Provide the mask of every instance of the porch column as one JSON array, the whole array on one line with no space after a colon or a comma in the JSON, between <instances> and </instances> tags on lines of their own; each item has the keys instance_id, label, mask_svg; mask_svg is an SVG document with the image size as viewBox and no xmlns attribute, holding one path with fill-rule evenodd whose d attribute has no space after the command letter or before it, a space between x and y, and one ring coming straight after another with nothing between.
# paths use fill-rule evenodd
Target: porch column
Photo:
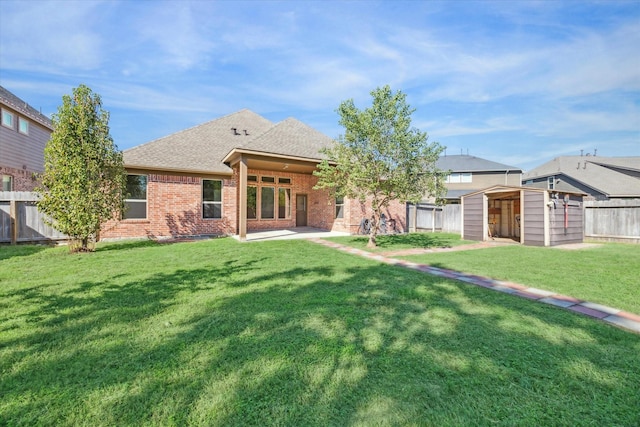
<instances>
[{"instance_id":1,"label":"porch column","mask_svg":"<svg viewBox=\"0 0 640 427\"><path fill-rule=\"evenodd\" d=\"M245 158L241 156L239 163L239 189L238 212L239 226L238 233L241 240L246 240L247 224L247 163Z\"/></svg>"}]
</instances>

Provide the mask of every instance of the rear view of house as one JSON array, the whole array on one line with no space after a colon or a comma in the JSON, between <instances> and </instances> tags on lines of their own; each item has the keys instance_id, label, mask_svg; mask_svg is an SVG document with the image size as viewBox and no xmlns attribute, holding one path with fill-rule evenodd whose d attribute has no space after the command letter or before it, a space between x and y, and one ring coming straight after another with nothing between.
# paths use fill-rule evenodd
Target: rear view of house
<instances>
[{"instance_id":1,"label":"rear view of house","mask_svg":"<svg viewBox=\"0 0 640 427\"><path fill-rule=\"evenodd\" d=\"M323 159L321 150L333 142L331 138L293 118L274 123L255 113L246 109L124 151L123 155L128 177L127 211L121 221L113 221L105 225L101 233L102 238L148 237L155 238L201 235L237 235L243 239L249 231L280 229L305 226L328 230L356 232L362 219L372 214L358 201L330 197L329 192L313 189L318 180L312 173ZM394 202L386 212L387 218L394 220L399 231L404 229L404 203Z\"/></svg>"}]
</instances>

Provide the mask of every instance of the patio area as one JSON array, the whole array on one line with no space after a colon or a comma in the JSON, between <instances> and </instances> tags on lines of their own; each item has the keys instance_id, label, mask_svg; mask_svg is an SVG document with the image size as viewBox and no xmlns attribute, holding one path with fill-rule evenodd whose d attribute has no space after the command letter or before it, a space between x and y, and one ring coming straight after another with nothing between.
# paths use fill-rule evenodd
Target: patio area
<instances>
[{"instance_id":1,"label":"patio area","mask_svg":"<svg viewBox=\"0 0 640 427\"><path fill-rule=\"evenodd\" d=\"M341 236L347 236L351 234L345 232L329 231L319 229L311 227L295 227L287 229L271 230L248 232L244 241L249 242L257 241L276 240L299 239L321 238ZM239 239L238 235L233 237Z\"/></svg>"}]
</instances>

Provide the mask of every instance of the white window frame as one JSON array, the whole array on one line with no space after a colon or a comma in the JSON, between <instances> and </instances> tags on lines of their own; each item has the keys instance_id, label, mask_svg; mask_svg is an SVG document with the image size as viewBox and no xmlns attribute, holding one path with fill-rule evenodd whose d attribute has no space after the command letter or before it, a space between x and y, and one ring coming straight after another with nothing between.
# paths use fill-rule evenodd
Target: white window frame
<instances>
[{"instance_id":1,"label":"white window frame","mask_svg":"<svg viewBox=\"0 0 640 427\"><path fill-rule=\"evenodd\" d=\"M144 203L145 207L145 214L144 218L139 217L131 218L127 218L126 214L127 216L126 210L123 214L123 220L144 220L148 219L148 175L140 174L127 174L127 176L143 176L146 178L145 189L145 199L133 199L129 198L125 199L125 205L129 203Z\"/></svg>"},{"instance_id":2,"label":"white window frame","mask_svg":"<svg viewBox=\"0 0 640 427\"><path fill-rule=\"evenodd\" d=\"M19 116L18 119L18 132L22 134L27 135L29 134L29 121L25 118ZM23 128L24 125L24 130Z\"/></svg>"},{"instance_id":3,"label":"white window frame","mask_svg":"<svg viewBox=\"0 0 640 427\"><path fill-rule=\"evenodd\" d=\"M223 201L224 183L222 179L202 179L202 205L203 203L202 212L202 218L206 220L219 220L223 218ZM216 181L220 182L220 201L213 200L212 201L204 200L204 185L205 181ZM205 217L205 212L204 205L220 205L220 217Z\"/></svg>"},{"instance_id":4,"label":"white window frame","mask_svg":"<svg viewBox=\"0 0 640 427\"><path fill-rule=\"evenodd\" d=\"M14 129L14 122L15 116L12 112L8 110L3 108L2 110L1 108L1 118L2 126L4 126L11 129Z\"/></svg>"},{"instance_id":5,"label":"white window frame","mask_svg":"<svg viewBox=\"0 0 640 427\"><path fill-rule=\"evenodd\" d=\"M555 190L555 176L549 176L547 179L547 186L549 190Z\"/></svg>"},{"instance_id":6,"label":"white window frame","mask_svg":"<svg viewBox=\"0 0 640 427\"><path fill-rule=\"evenodd\" d=\"M2 179L2 191L13 191L13 177L10 175L1 175ZM5 183L7 183L8 181L8 189L5 189Z\"/></svg>"}]
</instances>

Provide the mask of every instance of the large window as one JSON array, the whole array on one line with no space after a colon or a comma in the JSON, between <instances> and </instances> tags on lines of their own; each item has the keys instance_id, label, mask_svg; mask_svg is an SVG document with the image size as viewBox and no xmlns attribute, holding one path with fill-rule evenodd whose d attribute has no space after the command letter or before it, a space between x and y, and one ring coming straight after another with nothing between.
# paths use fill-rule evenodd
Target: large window
<instances>
[{"instance_id":1,"label":"large window","mask_svg":"<svg viewBox=\"0 0 640 427\"><path fill-rule=\"evenodd\" d=\"M127 175L127 195L125 201L125 211L123 217L125 219L145 219L147 216L147 175Z\"/></svg>"},{"instance_id":2,"label":"large window","mask_svg":"<svg viewBox=\"0 0 640 427\"><path fill-rule=\"evenodd\" d=\"M246 215L247 219L274 220L285 220L291 218L291 204L292 190L290 187L293 179L286 177L268 176L248 175L247 180L249 184L247 187L247 206Z\"/></svg>"},{"instance_id":3,"label":"large window","mask_svg":"<svg viewBox=\"0 0 640 427\"><path fill-rule=\"evenodd\" d=\"M261 187L261 205L260 203L261 210L260 219L274 219L275 201L275 187Z\"/></svg>"},{"instance_id":4,"label":"large window","mask_svg":"<svg viewBox=\"0 0 640 427\"><path fill-rule=\"evenodd\" d=\"M1 119L2 125L13 129L14 127L14 115L10 112L8 110L2 109L1 115Z\"/></svg>"},{"instance_id":5,"label":"large window","mask_svg":"<svg viewBox=\"0 0 640 427\"><path fill-rule=\"evenodd\" d=\"M472 173L452 173L446 177L446 183L471 183L472 181Z\"/></svg>"},{"instance_id":6,"label":"large window","mask_svg":"<svg viewBox=\"0 0 640 427\"><path fill-rule=\"evenodd\" d=\"M344 218L344 197L340 196L335 197L336 213L336 218Z\"/></svg>"},{"instance_id":7,"label":"large window","mask_svg":"<svg viewBox=\"0 0 640 427\"><path fill-rule=\"evenodd\" d=\"M203 200L203 218L209 218L218 219L222 218L222 180L203 180L203 190L202 194Z\"/></svg>"},{"instance_id":8,"label":"large window","mask_svg":"<svg viewBox=\"0 0 640 427\"><path fill-rule=\"evenodd\" d=\"M12 186L13 188L12 181L12 176L6 175L2 175L2 191L12 191Z\"/></svg>"},{"instance_id":9,"label":"large window","mask_svg":"<svg viewBox=\"0 0 640 427\"><path fill-rule=\"evenodd\" d=\"M25 119L19 116L18 121L18 131L23 134L28 135L29 131L29 122Z\"/></svg>"},{"instance_id":10,"label":"large window","mask_svg":"<svg viewBox=\"0 0 640 427\"><path fill-rule=\"evenodd\" d=\"M291 190L288 188L279 188L278 207L278 219L288 219L291 215L290 210Z\"/></svg>"},{"instance_id":11,"label":"large window","mask_svg":"<svg viewBox=\"0 0 640 427\"><path fill-rule=\"evenodd\" d=\"M253 186L247 186L247 219L257 219L257 187Z\"/></svg>"}]
</instances>

